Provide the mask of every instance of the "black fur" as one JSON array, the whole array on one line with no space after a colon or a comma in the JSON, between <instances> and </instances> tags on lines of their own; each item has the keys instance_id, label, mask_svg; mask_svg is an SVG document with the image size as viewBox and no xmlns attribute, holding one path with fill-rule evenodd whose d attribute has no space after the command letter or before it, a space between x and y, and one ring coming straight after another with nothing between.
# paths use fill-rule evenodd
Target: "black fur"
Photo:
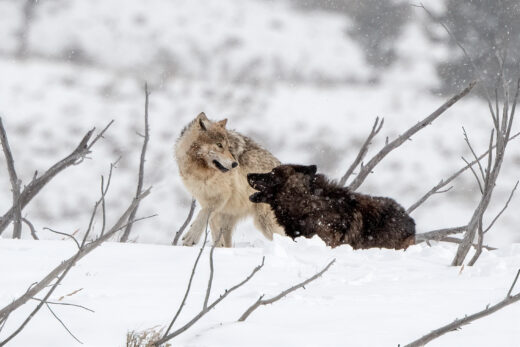
<instances>
[{"instance_id":1,"label":"black fur","mask_svg":"<svg viewBox=\"0 0 520 347\"><path fill-rule=\"evenodd\" d=\"M267 174L247 174L248 182L257 192L250 196L251 201L257 203L268 203L275 213L278 223L284 227L287 235L294 238L301 236L309 238L316 234L325 241L328 246L335 247L341 244L350 244L354 249L378 247L383 248L404 249L415 242L415 225L414 221L399 204L392 199L383 197L373 197L357 193L327 180L323 174L316 174L316 166L286 165L280 165Z\"/></svg>"}]
</instances>

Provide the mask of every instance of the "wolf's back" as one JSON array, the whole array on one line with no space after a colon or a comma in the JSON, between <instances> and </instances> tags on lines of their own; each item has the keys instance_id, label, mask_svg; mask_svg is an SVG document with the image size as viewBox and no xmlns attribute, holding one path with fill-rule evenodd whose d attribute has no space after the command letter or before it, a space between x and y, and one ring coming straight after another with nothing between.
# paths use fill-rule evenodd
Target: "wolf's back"
<instances>
[{"instance_id":1,"label":"wolf's back","mask_svg":"<svg viewBox=\"0 0 520 347\"><path fill-rule=\"evenodd\" d=\"M267 150L248 137L234 131L228 131L228 136L231 146L231 152L238 161L240 166L248 173L256 172L257 173L269 172L275 167L280 165L280 161Z\"/></svg>"}]
</instances>

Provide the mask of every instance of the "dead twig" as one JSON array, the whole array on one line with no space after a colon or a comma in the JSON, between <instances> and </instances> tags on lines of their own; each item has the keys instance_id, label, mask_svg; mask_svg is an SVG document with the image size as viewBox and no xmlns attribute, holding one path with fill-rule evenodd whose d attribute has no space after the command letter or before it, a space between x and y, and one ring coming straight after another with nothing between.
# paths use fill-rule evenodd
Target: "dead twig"
<instances>
[{"instance_id":1,"label":"dead twig","mask_svg":"<svg viewBox=\"0 0 520 347\"><path fill-rule=\"evenodd\" d=\"M438 192L442 188L447 185L464 172L479 161L488 155L489 149L482 154L475 160L463 167L453 174L446 179L442 179L438 184L431 189L416 202L407 209L407 213L411 214L410 213L420 206L430 197ZM508 138L508 142L520 136L520 132ZM497 146L493 145L492 150Z\"/></svg>"},{"instance_id":2,"label":"dead twig","mask_svg":"<svg viewBox=\"0 0 520 347\"><path fill-rule=\"evenodd\" d=\"M22 210L40 191L44 186L48 183L58 174L65 169L73 165L80 163L90 152L90 150L93 146L103 135L106 131L113 123L112 121L91 141L90 141L95 129L94 128L87 132L78 145L69 155L52 166L42 175L37 178L36 174L29 184L25 186L19 197L19 203ZM0 219L0 235L14 218L16 208L13 205Z\"/></svg>"},{"instance_id":3,"label":"dead twig","mask_svg":"<svg viewBox=\"0 0 520 347\"><path fill-rule=\"evenodd\" d=\"M36 284L30 288L27 292L0 310L0 320L8 315L34 297L42 290L48 286L54 279L69 270L76 262L80 260L102 244L116 233L126 226L126 222L132 210L138 202L147 197L150 193L150 188L148 188L138 197L133 199L129 206L123 213L112 227L104 235L99 237L91 242L84 244L76 254L58 265ZM47 301L48 295L41 300ZM134 220L136 223L139 219Z\"/></svg>"},{"instance_id":4,"label":"dead twig","mask_svg":"<svg viewBox=\"0 0 520 347\"><path fill-rule=\"evenodd\" d=\"M232 287L226 290L215 300L208 306L204 308L193 318L187 323L180 328L158 340L152 344L157 347L166 342L172 339L187 330L206 314L216 306L223 300L232 292L246 284L264 265L265 257L263 257L260 265L256 266L248 276L243 280L239 283Z\"/></svg>"},{"instance_id":5,"label":"dead twig","mask_svg":"<svg viewBox=\"0 0 520 347\"><path fill-rule=\"evenodd\" d=\"M210 273L205 297L203 305L203 308L207 308L207 306L211 292L212 285L214 274L214 259L213 257L214 251L217 245L222 237L223 233L223 230L220 230L219 235L216 240L215 239L211 248L209 257Z\"/></svg>"},{"instance_id":6,"label":"dead twig","mask_svg":"<svg viewBox=\"0 0 520 347\"><path fill-rule=\"evenodd\" d=\"M196 201L193 197L192 199L188 215L186 219L182 225L176 233L173 240L172 245L177 245L179 240L187 226L188 226L193 216L196 206Z\"/></svg>"},{"instance_id":7,"label":"dead twig","mask_svg":"<svg viewBox=\"0 0 520 347\"><path fill-rule=\"evenodd\" d=\"M370 132L360 149L357 156L354 161L340 180L339 183L340 186L344 186L349 178L357 167L361 164L368 151L368 149L371 144L372 139L379 133L383 126L384 122L384 118L379 119L377 116L376 119Z\"/></svg>"},{"instance_id":8,"label":"dead twig","mask_svg":"<svg viewBox=\"0 0 520 347\"><path fill-rule=\"evenodd\" d=\"M446 228L418 234L415 235L416 244L425 241L438 241L444 237L450 235L459 233L463 232L467 230L467 226L460 226L458 227Z\"/></svg>"},{"instance_id":9,"label":"dead twig","mask_svg":"<svg viewBox=\"0 0 520 347\"><path fill-rule=\"evenodd\" d=\"M487 168L484 173L484 185L480 201L471 218L468 224L468 228L451 264L453 266L458 266L462 265L470 249L475 236L478 231L479 237L479 244L482 243L484 231L482 229L482 223L483 217L487 210L500 172L513 123L514 113L509 109L508 92L502 69L501 77L503 82L504 106L501 114L492 115L494 127L491 132L488 150L489 151ZM476 261L481 253L480 246L468 265L473 265ZM513 111L515 109L517 100L516 96L520 87L520 80L519 78L513 104ZM493 151L493 139L495 139L496 145Z\"/></svg>"},{"instance_id":10,"label":"dead twig","mask_svg":"<svg viewBox=\"0 0 520 347\"><path fill-rule=\"evenodd\" d=\"M65 324L57 315L52 309L48 303L45 303L46 306L51 313L56 319L61 324L71 337L73 337L78 343L83 344L83 342L78 339L70 330Z\"/></svg>"},{"instance_id":11,"label":"dead twig","mask_svg":"<svg viewBox=\"0 0 520 347\"><path fill-rule=\"evenodd\" d=\"M6 131L3 124L1 116L0 119L0 140L4 154L6 159L8 172L10 180L12 193L13 203L13 230L12 239L21 239L21 224L22 220L21 211L22 209L20 201L20 190L21 182L18 177L15 169L13 156L8 142Z\"/></svg>"},{"instance_id":12,"label":"dead twig","mask_svg":"<svg viewBox=\"0 0 520 347\"><path fill-rule=\"evenodd\" d=\"M520 273L520 270L519 270L507 295L503 300L493 306L488 306L483 310L460 319L457 319L453 322L433 331L406 345L403 347L421 347L435 339L449 332L457 330L466 325L476 320L489 315L503 308L520 300L520 293L513 296L510 295L512 291Z\"/></svg>"},{"instance_id":13,"label":"dead twig","mask_svg":"<svg viewBox=\"0 0 520 347\"><path fill-rule=\"evenodd\" d=\"M149 97L150 93L148 89L148 85L146 83L144 87L145 95L145 108L144 112L145 126L145 131L143 144L140 157L140 161L138 177L138 181L136 193L136 197L140 195L143 187L144 175L144 169L147 146L149 141L149 119L148 114ZM134 223L130 223L125 229L120 239L120 242L127 242L130 235L133 224ZM135 217L139 204L135 208L130 217L129 221L132 221Z\"/></svg>"},{"instance_id":14,"label":"dead twig","mask_svg":"<svg viewBox=\"0 0 520 347\"><path fill-rule=\"evenodd\" d=\"M388 154L393 150L397 148L420 130L429 125L454 104L468 94L475 85L477 81L473 81L462 91L450 99L428 116L410 128L397 138L387 144L364 166L360 170L360 171L354 180L348 185L351 190L357 190L377 164Z\"/></svg>"},{"instance_id":15,"label":"dead twig","mask_svg":"<svg viewBox=\"0 0 520 347\"><path fill-rule=\"evenodd\" d=\"M246 320L252 312L256 310L259 306L271 304L281 299L296 290L303 287L309 283L315 280L324 274L334 263L336 259L333 259L325 268L311 277L283 291L277 295L271 298L267 299L263 299L264 295L260 296L258 300L244 312L238 320L241 322Z\"/></svg>"},{"instance_id":16,"label":"dead twig","mask_svg":"<svg viewBox=\"0 0 520 347\"><path fill-rule=\"evenodd\" d=\"M173 325L182 311L186 302L188 296L190 291L193 279L195 275L198 263L204 250L208 235L208 231L209 217L211 212L208 216L206 223L205 237L196 259L192 268L192 270L184 296L179 306L177 311L169 325L166 330L163 337L167 336Z\"/></svg>"},{"instance_id":17,"label":"dead twig","mask_svg":"<svg viewBox=\"0 0 520 347\"><path fill-rule=\"evenodd\" d=\"M36 231L33 224L27 219L26 218L22 218L22 221L29 227L31 235L32 236L34 240L39 240L38 235L37 237Z\"/></svg>"}]
</instances>

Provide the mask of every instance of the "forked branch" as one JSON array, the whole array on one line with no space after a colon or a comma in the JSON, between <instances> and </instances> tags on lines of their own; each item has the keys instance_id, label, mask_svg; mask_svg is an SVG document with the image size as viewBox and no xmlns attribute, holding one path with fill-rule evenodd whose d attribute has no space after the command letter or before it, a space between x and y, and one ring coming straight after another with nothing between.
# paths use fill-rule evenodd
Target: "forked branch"
<instances>
[{"instance_id":1,"label":"forked branch","mask_svg":"<svg viewBox=\"0 0 520 347\"><path fill-rule=\"evenodd\" d=\"M473 81L466 88L443 104L436 110L428 116L410 128L397 138L394 140L386 144L366 165L362 167L355 179L348 185L350 189L355 190L359 188L359 187L380 161L393 150L397 148L419 131L429 125L454 104L468 94L475 85L477 81Z\"/></svg>"},{"instance_id":2,"label":"forked branch","mask_svg":"<svg viewBox=\"0 0 520 347\"><path fill-rule=\"evenodd\" d=\"M29 184L25 186L19 197L19 204L21 210L37 195L44 186L48 183L58 174L65 169L73 165L80 163L89 153L94 144L101 138L108 128L112 125L113 121L112 121L91 141L92 136L96 128L94 128L87 132L78 145L69 155L55 164L46 171L43 175L39 176L35 175ZM15 215L16 207L12 206L0 219L0 235L2 233L13 219Z\"/></svg>"},{"instance_id":3,"label":"forked branch","mask_svg":"<svg viewBox=\"0 0 520 347\"><path fill-rule=\"evenodd\" d=\"M267 299L263 299L264 295L260 296L258 300L244 312L238 320L239 321L244 321L248 318L251 313L261 306L271 304L281 299L296 290L303 287L309 283L315 280L321 276L336 262L334 258L325 268L311 277L283 291L277 295L271 298Z\"/></svg>"}]
</instances>

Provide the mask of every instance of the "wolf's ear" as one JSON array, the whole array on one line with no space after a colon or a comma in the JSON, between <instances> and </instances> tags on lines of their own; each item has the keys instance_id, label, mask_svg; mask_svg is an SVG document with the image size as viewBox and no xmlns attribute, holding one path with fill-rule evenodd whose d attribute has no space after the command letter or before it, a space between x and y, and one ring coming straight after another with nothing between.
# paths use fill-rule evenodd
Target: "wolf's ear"
<instances>
[{"instance_id":1,"label":"wolf's ear","mask_svg":"<svg viewBox=\"0 0 520 347\"><path fill-rule=\"evenodd\" d=\"M315 175L317 171L317 167L318 166L314 165L305 166L302 165L297 167L296 171L310 176L314 176Z\"/></svg>"},{"instance_id":2,"label":"wolf's ear","mask_svg":"<svg viewBox=\"0 0 520 347\"><path fill-rule=\"evenodd\" d=\"M196 119L198 122L202 130L206 131L207 129L207 125L206 127L205 121L208 121L208 119L203 111L197 117Z\"/></svg>"},{"instance_id":3,"label":"wolf's ear","mask_svg":"<svg viewBox=\"0 0 520 347\"><path fill-rule=\"evenodd\" d=\"M223 128L225 128L228 120L226 119L228 118L226 118L222 120L217 122L216 124Z\"/></svg>"},{"instance_id":4,"label":"wolf's ear","mask_svg":"<svg viewBox=\"0 0 520 347\"><path fill-rule=\"evenodd\" d=\"M307 173L310 175L315 175L317 171L317 166L315 165L309 165L311 166L307 166Z\"/></svg>"}]
</instances>

